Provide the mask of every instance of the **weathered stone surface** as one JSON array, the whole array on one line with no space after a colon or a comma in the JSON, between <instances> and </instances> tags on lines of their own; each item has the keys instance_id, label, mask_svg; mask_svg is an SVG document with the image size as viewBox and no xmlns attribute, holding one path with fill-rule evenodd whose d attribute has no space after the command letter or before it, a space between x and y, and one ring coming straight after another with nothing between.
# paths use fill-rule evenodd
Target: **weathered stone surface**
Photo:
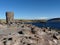
<instances>
[{"instance_id":1,"label":"weathered stone surface","mask_svg":"<svg viewBox=\"0 0 60 45\"><path fill-rule=\"evenodd\" d=\"M12 12L6 12L6 23L9 24L13 23L14 19L14 13Z\"/></svg>"},{"instance_id":2,"label":"weathered stone surface","mask_svg":"<svg viewBox=\"0 0 60 45\"><path fill-rule=\"evenodd\" d=\"M13 29L10 27L4 27L8 30L4 30L1 32L4 32L0 34L0 45L60 45L60 34L58 32L50 30L46 28L39 28L35 26L28 24L29 25L25 24L20 24L19 26L15 25L17 26L13 27ZM15 29L15 27L16 27L16 28ZM3 27L3 29L4 29L4 28ZM44 30L45 30L45 31L44 32ZM5 31L6 31L6 32L5 33Z\"/></svg>"}]
</instances>

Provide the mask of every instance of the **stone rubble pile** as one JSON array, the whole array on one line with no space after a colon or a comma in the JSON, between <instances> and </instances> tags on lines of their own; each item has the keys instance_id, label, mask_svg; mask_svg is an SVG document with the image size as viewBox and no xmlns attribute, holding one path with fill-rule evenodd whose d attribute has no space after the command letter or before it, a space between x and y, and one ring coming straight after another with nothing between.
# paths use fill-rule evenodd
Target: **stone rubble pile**
<instances>
[{"instance_id":1,"label":"stone rubble pile","mask_svg":"<svg viewBox=\"0 0 60 45\"><path fill-rule=\"evenodd\" d=\"M18 26L19 29L21 29L13 33L9 34L5 35L7 34L0 34L0 45L60 45L60 34L57 32L53 30L51 30L47 28L39 28L35 26L29 25L30 24L26 25L23 25L19 28Z\"/></svg>"}]
</instances>

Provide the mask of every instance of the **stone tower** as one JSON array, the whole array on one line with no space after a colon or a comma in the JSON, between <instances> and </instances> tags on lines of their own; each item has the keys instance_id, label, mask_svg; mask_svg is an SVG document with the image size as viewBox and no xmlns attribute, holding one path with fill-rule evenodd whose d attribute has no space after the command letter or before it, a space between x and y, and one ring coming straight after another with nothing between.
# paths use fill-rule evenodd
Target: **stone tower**
<instances>
[{"instance_id":1,"label":"stone tower","mask_svg":"<svg viewBox=\"0 0 60 45\"><path fill-rule=\"evenodd\" d=\"M6 12L6 23L8 24L12 24L14 21L14 13L12 12Z\"/></svg>"}]
</instances>

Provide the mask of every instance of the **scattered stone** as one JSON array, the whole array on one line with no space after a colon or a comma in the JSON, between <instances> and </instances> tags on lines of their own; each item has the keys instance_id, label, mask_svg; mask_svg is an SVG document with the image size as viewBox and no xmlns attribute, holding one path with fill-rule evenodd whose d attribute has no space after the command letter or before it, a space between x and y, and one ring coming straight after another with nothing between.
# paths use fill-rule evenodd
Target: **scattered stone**
<instances>
[{"instance_id":1,"label":"scattered stone","mask_svg":"<svg viewBox=\"0 0 60 45\"><path fill-rule=\"evenodd\" d=\"M28 24L30 25L24 24L20 24L17 28L17 25L13 27L13 29L10 27L6 27L7 30L4 30L6 28L2 28L4 29L2 30L0 30L1 31L3 32L1 33L0 34L0 45L60 45L60 34L58 32L51 30L50 30L47 28L39 28L35 26ZM15 29L15 27L16 27L16 28Z\"/></svg>"}]
</instances>

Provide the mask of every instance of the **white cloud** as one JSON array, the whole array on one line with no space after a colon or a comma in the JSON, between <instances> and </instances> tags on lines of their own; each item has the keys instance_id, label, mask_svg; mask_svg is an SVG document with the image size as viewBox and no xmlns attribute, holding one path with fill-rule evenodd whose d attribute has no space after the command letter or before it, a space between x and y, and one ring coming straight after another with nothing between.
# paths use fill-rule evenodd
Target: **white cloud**
<instances>
[{"instance_id":1,"label":"white cloud","mask_svg":"<svg viewBox=\"0 0 60 45\"><path fill-rule=\"evenodd\" d=\"M40 17L40 19L48 19L48 17Z\"/></svg>"}]
</instances>

